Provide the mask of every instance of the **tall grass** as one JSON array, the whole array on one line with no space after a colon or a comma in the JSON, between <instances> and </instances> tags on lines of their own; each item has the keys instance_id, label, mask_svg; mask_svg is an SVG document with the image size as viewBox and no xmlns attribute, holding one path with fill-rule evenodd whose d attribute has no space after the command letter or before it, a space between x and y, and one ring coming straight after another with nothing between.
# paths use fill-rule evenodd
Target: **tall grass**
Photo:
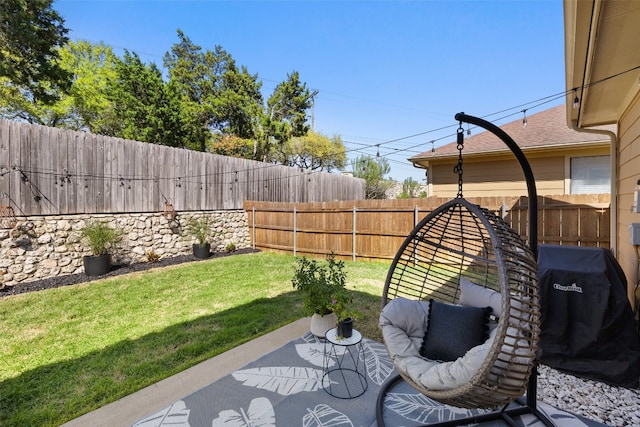
<instances>
[{"instance_id":1,"label":"tall grass","mask_svg":"<svg viewBox=\"0 0 640 427\"><path fill-rule=\"evenodd\" d=\"M4 331L0 336L0 426L55 426L77 417L295 320L301 317L301 298L291 287L294 259L291 255L260 253L220 258L115 277L110 279L3 298L0 302L0 322ZM389 265L380 263L348 263L346 265L348 287L354 290L356 307L362 314L356 326L368 337L380 340L377 324L382 286Z\"/></svg>"}]
</instances>

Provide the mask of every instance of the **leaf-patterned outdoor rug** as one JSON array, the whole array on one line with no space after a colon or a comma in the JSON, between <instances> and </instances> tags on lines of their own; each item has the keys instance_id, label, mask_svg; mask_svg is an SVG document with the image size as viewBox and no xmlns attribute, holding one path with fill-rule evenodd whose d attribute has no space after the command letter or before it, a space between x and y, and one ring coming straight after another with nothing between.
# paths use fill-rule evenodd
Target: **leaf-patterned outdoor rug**
<instances>
[{"instance_id":1,"label":"leaf-patterned outdoor rug","mask_svg":"<svg viewBox=\"0 0 640 427\"><path fill-rule=\"evenodd\" d=\"M376 427L376 402L380 386L395 372L383 344L367 339L363 340L366 375L368 387L364 394L354 399L339 399L331 396L322 388L324 343L309 333L293 341L173 404L166 408L135 423L133 427L269 427L273 426L288 427L292 426L313 427ZM462 409L443 405L424 396L403 382L391 389L385 400L385 422L387 426L415 426L467 416L478 411ZM558 425L576 427L603 425L583 419L540 403L539 408ZM524 427L539 427L542 423L527 415L515 420ZM482 424L488 426L502 426L500 421Z\"/></svg>"}]
</instances>

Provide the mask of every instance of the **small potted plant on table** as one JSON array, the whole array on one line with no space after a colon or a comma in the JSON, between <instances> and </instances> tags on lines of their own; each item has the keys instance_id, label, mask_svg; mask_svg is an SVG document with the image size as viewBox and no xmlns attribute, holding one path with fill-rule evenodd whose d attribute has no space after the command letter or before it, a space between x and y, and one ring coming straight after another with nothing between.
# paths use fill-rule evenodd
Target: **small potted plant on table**
<instances>
[{"instance_id":1,"label":"small potted plant on table","mask_svg":"<svg viewBox=\"0 0 640 427\"><path fill-rule=\"evenodd\" d=\"M352 308L353 297L349 290L342 288L337 290L331 297L331 300L327 308L337 315L336 335L340 338L348 338L352 336L353 326L353 320L356 319L358 315L357 311Z\"/></svg>"},{"instance_id":2,"label":"small potted plant on table","mask_svg":"<svg viewBox=\"0 0 640 427\"><path fill-rule=\"evenodd\" d=\"M312 260L305 257L297 259L297 264L292 281L293 287L301 292L303 296L303 313L311 318L310 331L318 337L324 337L327 330L335 327L337 320L337 315L332 312L333 302L336 296L342 296L345 291L346 274L344 270L344 262L335 259L335 255L331 254L327 258L327 263L320 263L316 260Z\"/></svg>"},{"instance_id":3,"label":"small potted plant on table","mask_svg":"<svg viewBox=\"0 0 640 427\"><path fill-rule=\"evenodd\" d=\"M197 242L192 245L193 253L195 257L205 259L209 257L210 253L210 244L208 241L209 233L210 229L209 218L205 216L197 218L191 218L188 222L188 232L196 238Z\"/></svg>"},{"instance_id":4,"label":"small potted plant on table","mask_svg":"<svg viewBox=\"0 0 640 427\"><path fill-rule=\"evenodd\" d=\"M88 255L83 257L83 261L85 273L90 276L96 276L105 274L109 272L111 268L111 256L108 249L115 248L116 244L121 240L122 236L121 230L110 227L106 221L96 221L88 223L80 230L82 238L86 241L93 255Z\"/></svg>"}]
</instances>

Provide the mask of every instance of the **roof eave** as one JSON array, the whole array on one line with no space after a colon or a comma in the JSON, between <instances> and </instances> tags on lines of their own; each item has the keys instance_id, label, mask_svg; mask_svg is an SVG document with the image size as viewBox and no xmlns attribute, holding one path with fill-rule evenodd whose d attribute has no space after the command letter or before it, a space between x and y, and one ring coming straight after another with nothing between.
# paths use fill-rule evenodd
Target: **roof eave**
<instances>
[{"instance_id":1,"label":"roof eave","mask_svg":"<svg viewBox=\"0 0 640 427\"><path fill-rule=\"evenodd\" d=\"M640 63L640 51L637 47L638 28L640 28L640 2L631 2L627 0L586 0L576 1L564 0L565 41L565 82L567 91L566 106L567 123L571 126L572 122L581 128L586 128L616 123L631 99L636 96L640 90L638 83L640 70L634 67ZM576 98L578 102L574 105Z\"/></svg>"},{"instance_id":2,"label":"roof eave","mask_svg":"<svg viewBox=\"0 0 640 427\"><path fill-rule=\"evenodd\" d=\"M571 150L577 147L582 148L589 148L608 147L612 143L608 138L601 141L584 141L572 143L563 143L540 146L526 147L521 149L525 153L535 153L547 151L558 151ZM438 155L437 153L426 157L415 156L407 159L407 160L413 163L418 162L425 162L454 159L458 157L458 153L450 153ZM499 156L513 153L506 146L504 149L496 150L488 150L463 153L463 156L472 158L490 155L495 156Z\"/></svg>"}]
</instances>

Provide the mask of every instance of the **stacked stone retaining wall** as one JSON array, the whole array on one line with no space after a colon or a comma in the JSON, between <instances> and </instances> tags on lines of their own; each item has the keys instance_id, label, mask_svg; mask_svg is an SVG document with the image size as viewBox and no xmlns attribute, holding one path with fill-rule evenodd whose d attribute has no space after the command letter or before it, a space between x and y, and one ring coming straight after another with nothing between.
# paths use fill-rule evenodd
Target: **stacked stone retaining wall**
<instances>
[{"instance_id":1,"label":"stacked stone retaining wall","mask_svg":"<svg viewBox=\"0 0 640 427\"><path fill-rule=\"evenodd\" d=\"M60 276L84 272L83 265L83 256L92 254L81 236L81 229L90 221L105 221L113 227L122 231L122 239L112 257L113 263L117 265L148 261L150 253L154 253L163 258L192 254L192 244L196 241L188 232L187 224L190 218L206 216L210 218L211 230L209 240L212 252L224 252L232 244L238 249L249 247L250 243L247 214L244 210L226 210L220 211L179 213L173 221L165 218L162 213L79 215L18 217L16 226L11 229L0 229L0 287L29 282L54 276Z\"/></svg>"}]
</instances>

